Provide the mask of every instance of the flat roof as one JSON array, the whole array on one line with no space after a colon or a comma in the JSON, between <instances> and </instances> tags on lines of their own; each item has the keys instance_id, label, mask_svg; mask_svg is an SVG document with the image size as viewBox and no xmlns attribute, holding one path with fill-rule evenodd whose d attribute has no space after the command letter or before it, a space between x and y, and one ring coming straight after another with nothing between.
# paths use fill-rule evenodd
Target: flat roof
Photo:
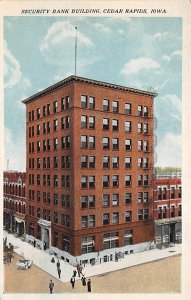
<instances>
[{"instance_id":1,"label":"flat roof","mask_svg":"<svg viewBox=\"0 0 191 300\"><path fill-rule=\"evenodd\" d=\"M22 103L26 104L32 101L57 89L69 83L74 82L84 83L94 85L115 89L127 91L133 93L137 93L139 94L153 96L153 97L157 96L157 93L156 92L148 91L141 90L124 86L114 84L100 81L95 80L77 76L72 75L58 82L39 92L23 100Z\"/></svg>"}]
</instances>

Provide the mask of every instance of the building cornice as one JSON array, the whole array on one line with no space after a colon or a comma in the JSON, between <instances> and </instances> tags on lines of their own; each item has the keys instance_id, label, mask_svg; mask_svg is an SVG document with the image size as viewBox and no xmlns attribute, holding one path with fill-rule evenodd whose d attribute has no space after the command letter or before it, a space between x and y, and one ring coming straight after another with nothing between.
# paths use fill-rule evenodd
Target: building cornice
<instances>
[{"instance_id":1,"label":"building cornice","mask_svg":"<svg viewBox=\"0 0 191 300\"><path fill-rule=\"evenodd\" d=\"M153 97L157 96L157 94L156 92L146 91L128 87L123 86L109 83L95 80L76 76L72 75L60 81L53 85L52 85L45 89L23 100L22 103L26 104L35 100L61 87L73 82L77 82L87 84L105 87L107 88L111 88L116 90L120 90L127 91L131 93L136 93L141 95L145 95Z\"/></svg>"}]
</instances>

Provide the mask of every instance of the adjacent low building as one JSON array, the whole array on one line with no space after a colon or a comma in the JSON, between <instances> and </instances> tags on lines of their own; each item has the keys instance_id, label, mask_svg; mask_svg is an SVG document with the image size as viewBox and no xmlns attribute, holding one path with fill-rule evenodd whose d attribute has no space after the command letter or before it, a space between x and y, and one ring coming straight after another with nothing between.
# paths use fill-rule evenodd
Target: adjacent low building
<instances>
[{"instance_id":1,"label":"adjacent low building","mask_svg":"<svg viewBox=\"0 0 191 300\"><path fill-rule=\"evenodd\" d=\"M25 224L26 202L26 173L11 171L5 171L4 173L3 184L4 204L3 217L4 215L3 221L4 229L8 231L9 232L14 233L19 237L24 235L25 233Z\"/></svg>"},{"instance_id":2,"label":"adjacent low building","mask_svg":"<svg viewBox=\"0 0 191 300\"><path fill-rule=\"evenodd\" d=\"M156 247L160 248L167 245L167 246L171 243L181 243L182 237L182 227L181 223L182 215L181 189L181 174L170 174L168 175L159 175L155 177L154 184L154 211L155 227L155 231Z\"/></svg>"}]
</instances>

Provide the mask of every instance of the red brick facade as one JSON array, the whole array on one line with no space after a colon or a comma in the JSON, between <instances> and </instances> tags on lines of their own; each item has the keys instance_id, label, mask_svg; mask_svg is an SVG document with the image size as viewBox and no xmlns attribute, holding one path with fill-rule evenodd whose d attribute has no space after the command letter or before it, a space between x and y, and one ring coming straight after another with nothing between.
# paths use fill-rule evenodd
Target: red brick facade
<instances>
[{"instance_id":1,"label":"red brick facade","mask_svg":"<svg viewBox=\"0 0 191 300\"><path fill-rule=\"evenodd\" d=\"M153 241L154 237L153 227L153 103L154 93L137 90L78 77L72 76L59 83L23 101L26 105L27 126L26 130L27 166L26 172L27 176L26 186L27 204L26 226L27 234L45 240L42 236L42 220L46 220L49 233L51 228L51 242L46 237L47 246L53 246L68 252L74 256L89 252L99 251L114 247L122 247L126 245L125 234L131 232L131 243L136 244Z\"/></svg>"}]
</instances>

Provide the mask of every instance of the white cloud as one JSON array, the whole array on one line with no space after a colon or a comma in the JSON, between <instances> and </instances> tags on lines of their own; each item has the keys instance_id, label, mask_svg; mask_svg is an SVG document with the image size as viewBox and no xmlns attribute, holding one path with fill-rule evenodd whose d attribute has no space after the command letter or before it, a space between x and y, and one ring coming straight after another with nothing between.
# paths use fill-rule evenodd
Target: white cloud
<instances>
[{"instance_id":1,"label":"white cloud","mask_svg":"<svg viewBox=\"0 0 191 300\"><path fill-rule=\"evenodd\" d=\"M140 58L131 60L127 63L126 63L121 71L121 74L123 74L127 76L132 75L130 74L135 74L143 70L157 69L161 67L160 66L159 63L151 58L140 57Z\"/></svg>"},{"instance_id":2,"label":"white cloud","mask_svg":"<svg viewBox=\"0 0 191 300\"><path fill-rule=\"evenodd\" d=\"M8 42L4 41L4 68L5 82L4 87L7 88L11 88L20 82L22 75L21 69L20 65L18 61L12 54L8 48L7 43Z\"/></svg>"},{"instance_id":3,"label":"white cloud","mask_svg":"<svg viewBox=\"0 0 191 300\"><path fill-rule=\"evenodd\" d=\"M162 139L156 148L156 150L158 157L156 165L161 167L165 167L169 166L174 167L181 167L181 135L177 134L174 134L170 132L167 132L163 139Z\"/></svg>"},{"instance_id":4,"label":"white cloud","mask_svg":"<svg viewBox=\"0 0 191 300\"><path fill-rule=\"evenodd\" d=\"M109 27L106 26L100 23L95 23L94 26L95 28L103 32L108 32L109 31Z\"/></svg>"},{"instance_id":5,"label":"white cloud","mask_svg":"<svg viewBox=\"0 0 191 300\"><path fill-rule=\"evenodd\" d=\"M155 34L149 37L151 38L149 39L154 40L161 41L165 38L167 37L168 33L169 32L159 32Z\"/></svg>"},{"instance_id":6,"label":"white cloud","mask_svg":"<svg viewBox=\"0 0 191 300\"><path fill-rule=\"evenodd\" d=\"M175 51L168 55L164 55L163 54L162 59L166 61L170 61L175 57L180 56L181 58L182 54L182 51L178 50Z\"/></svg>"},{"instance_id":7,"label":"white cloud","mask_svg":"<svg viewBox=\"0 0 191 300\"><path fill-rule=\"evenodd\" d=\"M176 52L175 50L172 54L172 56L182 56L182 51L178 50Z\"/></svg>"},{"instance_id":8,"label":"white cloud","mask_svg":"<svg viewBox=\"0 0 191 300\"><path fill-rule=\"evenodd\" d=\"M181 117L182 106L181 99L174 94L169 94L167 95L166 95L162 97L161 96L161 100L169 104L170 105L169 116L173 117L174 118L179 121L181 121L182 115Z\"/></svg>"},{"instance_id":9,"label":"white cloud","mask_svg":"<svg viewBox=\"0 0 191 300\"><path fill-rule=\"evenodd\" d=\"M59 21L61 22L56 22L52 24L48 30L46 35L40 47L40 49L43 53L44 50L48 50L51 46L57 46L62 43L68 38L71 38L75 40L76 32L75 26L73 26L70 22L66 21L63 22ZM77 33L78 43L81 43L84 47L88 47L93 46L93 45L92 41L78 30L77 29Z\"/></svg>"},{"instance_id":10,"label":"white cloud","mask_svg":"<svg viewBox=\"0 0 191 300\"><path fill-rule=\"evenodd\" d=\"M9 160L9 169L14 170L22 171L26 171L26 166L25 155L26 151L25 144L25 136L21 136L20 140L17 140L17 144L14 143L13 139L13 135L9 128L4 127L4 169L7 169L7 160Z\"/></svg>"}]
</instances>

